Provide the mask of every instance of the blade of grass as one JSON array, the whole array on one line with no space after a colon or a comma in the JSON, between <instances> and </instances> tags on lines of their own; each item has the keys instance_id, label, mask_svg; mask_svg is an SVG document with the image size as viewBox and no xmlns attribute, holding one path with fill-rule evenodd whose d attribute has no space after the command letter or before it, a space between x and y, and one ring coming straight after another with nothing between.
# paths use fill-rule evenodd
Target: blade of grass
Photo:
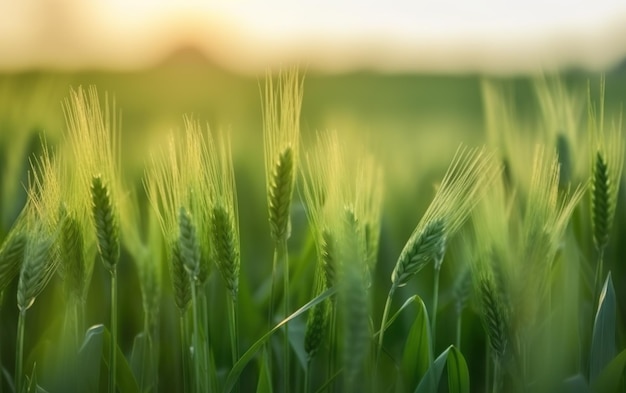
<instances>
[{"instance_id":1,"label":"blade of grass","mask_svg":"<svg viewBox=\"0 0 626 393\"><path fill-rule=\"evenodd\" d=\"M432 362L433 354L432 350L430 328L425 304L418 297L417 306L418 312L413 323L408 335L402 359L401 367L405 388L416 386L426 373Z\"/></svg>"},{"instance_id":2,"label":"blade of grass","mask_svg":"<svg viewBox=\"0 0 626 393\"><path fill-rule=\"evenodd\" d=\"M461 352L453 346L448 356L447 366L448 374L448 391L451 393L470 393L470 379L467 364Z\"/></svg>"},{"instance_id":3,"label":"blade of grass","mask_svg":"<svg viewBox=\"0 0 626 393\"><path fill-rule=\"evenodd\" d=\"M409 306L414 303L419 302L422 303L422 302L421 298L417 295L413 295L405 301L405 302L392 317L388 318L383 329L386 330L392 325L402 312L405 309ZM376 332L375 332L373 336L375 338L379 336L381 332L380 330ZM418 303L418 307L419 307L419 303Z\"/></svg>"},{"instance_id":4,"label":"blade of grass","mask_svg":"<svg viewBox=\"0 0 626 393\"><path fill-rule=\"evenodd\" d=\"M227 376L223 392L227 393L230 392L233 388L245 366L249 363L258 351L272 335L282 328L286 324L297 317L301 315L309 309L335 294L336 290L331 288L321 294L307 303L288 317L283 320L266 333L249 348L240 358L235 364Z\"/></svg>"},{"instance_id":5,"label":"blade of grass","mask_svg":"<svg viewBox=\"0 0 626 393\"><path fill-rule=\"evenodd\" d=\"M620 381L624 378L626 367L626 350L623 350L621 353L611 360L609 364L605 367L597 377L592 386L595 392L616 392L619 386Z\"/></svg>"},{"instance_id":6,"label":"blade of grass","mask_svg":"<svg viewBox=\"0 0 626 393\"><path fill-rule=\"evenodd\" d=\"M415 393L421 393L434 392L438 391L439 383L443 372L444 366L447 367L448 375L448 388L451 393L469 393L469 374L466 362L460 351L453 346L450 346L434 361L424 377L416 388Z\"/></svg>"},{"instance_id":7,"label":"blade of grass","mask_svg":"<svg viewBox=\"0 0 626 393\"><path fill-rule=\"evenodd\" d=\"M592 340L589 369L589 379L592 385L598 376L615 355L616 346L615 342L616 324L616 303L615 292L610 272L609 272L599 299L598 310L595 319Z\"/></svg>"}]
</instances>

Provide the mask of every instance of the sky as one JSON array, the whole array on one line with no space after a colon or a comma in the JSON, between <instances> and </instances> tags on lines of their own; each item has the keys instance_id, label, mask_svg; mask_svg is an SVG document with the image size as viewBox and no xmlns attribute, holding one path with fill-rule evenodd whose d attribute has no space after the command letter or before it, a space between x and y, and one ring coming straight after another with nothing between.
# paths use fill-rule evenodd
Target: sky
<instances>
[{"instance_id":1,"label":"sky","mask_svg":"<svg viewBox=\"0 0 626 393\"><path fill-rule=\"evenodd\" d=\"M73 70L95 68L117 70L140 69L157 64L183 48L197 51L218 65L238 72L249 73L296 62L320 71L337 72L366 69L388 72L476 72L514 74L575 67L593 70L606 70L626 58L626 1L538 1L473 0L409 1L299 1L95 0L0 0L0 71L47 68Z\"/></svg>"}]
</instances>

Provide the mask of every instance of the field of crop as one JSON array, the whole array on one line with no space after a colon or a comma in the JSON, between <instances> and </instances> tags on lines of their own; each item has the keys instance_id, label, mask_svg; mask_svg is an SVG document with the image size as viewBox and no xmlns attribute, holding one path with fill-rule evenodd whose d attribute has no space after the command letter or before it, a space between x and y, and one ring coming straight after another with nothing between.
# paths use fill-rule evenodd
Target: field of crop
<instances>
[{"instance_id":1,"label":"field of crop","mask_svg":"<svg viewBox=\"0 0 626 393\"><path fill-rule=\"evenodd\" d=\"M624 134L620 107L626 100L626 73L620 70L603 77L578 73L530 78L356 74L332 76L288 70L272 76L243 77L181 59L147 71L122 73L86 72L80 73L30 72L0 76L0 392L364 392L626 392L626 244L626 199L623 188Z\"/></svg>"}]
</instances>

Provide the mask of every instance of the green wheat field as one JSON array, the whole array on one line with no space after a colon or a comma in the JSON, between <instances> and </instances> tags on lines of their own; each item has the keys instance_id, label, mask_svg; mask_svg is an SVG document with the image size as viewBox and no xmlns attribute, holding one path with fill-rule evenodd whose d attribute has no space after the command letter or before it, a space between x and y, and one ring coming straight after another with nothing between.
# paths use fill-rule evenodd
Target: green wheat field
<instances>
[{"instance_id":1,"label":"green wheat field","mask_svg":"<svg viewBox=\"0 0 626 393\"><path fill-rule=\"evenodd\" d=\"M626 70L597 75L578 72L513 78L430 75L386 75L364 72L332 76L294 69L253 77L240 76L182 59L140 72L25 72L0 76L0 392L626 392L626 196L622 186L625 142L621 103L626 102Z\"/></svg>"}]
</instances>

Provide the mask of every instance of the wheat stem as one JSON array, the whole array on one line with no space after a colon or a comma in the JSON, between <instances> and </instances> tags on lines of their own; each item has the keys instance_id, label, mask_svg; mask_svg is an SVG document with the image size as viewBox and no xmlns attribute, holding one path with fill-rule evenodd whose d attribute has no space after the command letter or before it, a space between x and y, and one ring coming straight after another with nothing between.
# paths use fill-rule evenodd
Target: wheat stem
<instances>
[{"instance_id":1,"label":"wheat stem","mask_svg":"<svg viewBox=\"0 0 626 393\"><path fill-rule=\"evenodd\" d=\"M235 364L239 357L238 352L239 354L238 345L239 347L238 338L238 328L237 305L237 301L235 298L231 298L229 304L229 321L231 344L231 352L233 364Z\"/></svg>"},{"instance_id":2,"label":"wheat stem","mask_svg":"<svg viewBox=\"0 0 626 393\"><path fill-rule=\"evenodd\" d=\"M182 368L183 382L182 380L183 387L182 391L186 392L189 385L189 366L187 338L185 320L184 310L180 310L180 318L179 322L180 334Z\"/></svg>"},{"instance_id":3,"label":"wheat stem","mask_svg":"<svg viewBox=\"0 0 626 393\"><path fill-rule=\"evenodd\" d=\"M500 392L501 378L500 366L500 362L499 359L494 359L493 377L493 381L492 385L493 393L497 393Z\"/></svg>"},{"instance_id":4,"label":"wheat stem","mask_svg":"<svg viewBox=\"0 0 626 393\"><path fill-rule=\"evenodd\" d=\"M25 324L26 310L20 310L18 319L17 334L16 355L15 378L16 388L16 392L23 392L23 385L24 381L23 376L23 358L24 346Z\"/></svg>"},{"instance_id":5,"label":"wheat stem","mask_svg":"<svg viewBox=\"0 0 626 393\"><path fill-rule=\"evenodd\" d=\"M604 247L599 249L598 250L598 262L596 265L595 276L594 280L593 299L592 298L593 304L592 325L593 327L593 321L599 305L599 298L603 283L603 276L604 254Z\"/></svg>"},{"instance_id":6,"label":"wheat stem","mask_svg":"<svg viewBox=\"0 0 626 393\"><path fill-rule=\"evenodd\" d=\"M111 275L111 336L112 340L110 350L110 382L109 391L112 393L116 392L117 361L116 357L117 341L118 340L117 333L117 272L114 264L110 271Z\"/></svg>"},{"instance_id":7,"label":"wheat stem","mask_svg":"<svg viewBox=\"0 0 626 393\"><path fill-rule=\"evenodd\" d=\"M198 315L198 308L197 289L192 277L191 280L192 305L193 319L193 356L192 361L193 359L195 373L194 378L194 384L196 393L202 392L200 377L201 375L201 365L200 360L201 356L199 337L200 327Z\"/></svg>"},{"instance_id":8,"label":"wheat stem","mask_svg":"<svg viewBox=\"0 0 626 393\"><path fill-rule=\"evenodd\" d=\"M312 359L309 357L307 360L306 368L305 373L303 391L305 393L309 393L310 391L310 378Z\"/></svg>"},{"instance_id":9,"label":"wheat stem","mask_svg":"<svg viewBox=\"0 0 626 393\"><path fill-rule=\"evenodd\" d=\"M287 240L285 239L277 243L277 249L280 259L284 265L283 282L283 314L286 318L290 313L289 284L289 266L288 255ZM289 331L288 323L284 327L283 352L284 370L283 379L284 391L289 392L290 372L290 358Z\"/></svg>"},{"instance_id":10,"label":"wheat stem","mask_svg":"<svg viewBox=\"0 0 626 393\"><path fill-rule=\"evenodd\" d=\"M492 366L494 363L492 360L492 351L491 346L489 340L485 340L485 358L484 362L485 370L485 378L484 376L485 384L485 393L489 393L493 388L489 385L493 383L492 372Z\"/></svg>"},{"instance_id":11,"label":"wheat stem","mask_svg":"<svg viewBox=\"0 0 626 393\"><path fill-rule=\"evenodd\" d=\"M439 281L441 268L441 264L436 262L434 272L434 280L433 295L432 318L431 325L432 339L433 353L435 353L436 343L437 316L438 305Z\"/></svg>"},{"instance_id":12,"label":"wheat stem","mask_svg":"<svg viewBox=\"0 0 626 393\"><path fill-rule=\"evenodd\" d=\"M117 279L116 266L119 260L120 252L117 218L112 202L109 188L103 181L102 176L93 176L91 187L92 211L98 243L99 254L104 266L111 273L111 337L109 379L109 393L115 393L116 389L116 360L117 336Z\"/></svg>"},{"instance_id":13,"label":"wheat stem","mask_svg":"<svg viewBox=\"0 0 626 393\"><path fill-rule=\"evenodd\" d=\"M278 249L275 247L274 249L272 267L272 277L270 291L270 296L268 308L268 325L267 330L269 330L273 327L274 311L274 304L276 296L276 277L278 273L278 266L279 260ZM268 354L267 359L267 364L270 376L273 370L273 353L271 344L271 340L268 340L267 347Z\"/></svg>"},{"instance_id":14,"label":"wheat stem","mask_svg":"<svg viewBox=\"0 0 626 393\"><path fill-rule=\"evenodd\" d=\"M397 287L393 282L387 297L381 321L381 326L379 336L378 344L375 359L375 364L377 369L378 362L382 348L384 333L389 311L391 304L393 296Z\"/></svg>"},{"instance_id":15,"label":"wheat stem","mask_svg":"<svg viewBox=\"0 0 626 393\"><path fill-rule=\"evenodd\" d=\"M329 330L329 334L328 373L327 378L331 378L335 374L336 354L336 336L337 308L335 303L331 299L331 304L332 310L330 319ZM328 392L331 393L336 389L334 383L331 383L328 388Z\"/></svg>"},{"instance_id":16,"label":"wheat stem","mask_svg":"<svg viewBox=\"0 0 626 393\"><path fill-rule=\"evenodd\" d=\"M462 314L458 312L457 316L456 327L456 339L455 344L458 349L461 350L461 342L462 322Z\"/></svg>"},{"instance_id":17,"label":"wheat stem","mask_svg":"<svg viewBox=\"0 0 626 393\"><path fill-rule=\"evenodd\" d=\"M268 306L268 331L273 326L274 308L274 302L276 295L276 287L275 289L276 282L275 278L278 272L277 270L278 264L278 255L277 248L274 248L272 267L272 279L270 291L270 298ZM272 358L271 351L268 357L268 362Z\"/></svg>"},{"instance_id":18,"label":"wheat stem","mask_svg":"<svg viewBox=\"0 0 626 393\"><path fill-rule=\"evenodd\" d=\"M470 268L466 265L457 279L454 288L456 320L456 346L459 350L461 349L462 329L462 325L463 311L466 305L468 298L470 295L472 279Z\"/></svg>"},{"instance_id":19,"label":"wheat stem","mask_svg":"<svg viewBox=\"0 0 626 393\"><path fill-rule=\"evenodd\" d=\"M199 311L199 320L203 330L207 332L206 337L206 345L201 346L203 351L202 356L203 365L210 369L212 360L211 354L209 349L211 348L210 335L210 329L208 315L208 303L206 291L200 291L198 295ZM209 373L208 369L205 369L205 386L212 387L215 382L212 378L213 374ZM203 284L196 287L199 289L203 288Z\"/></svg>"}]
</instances>

